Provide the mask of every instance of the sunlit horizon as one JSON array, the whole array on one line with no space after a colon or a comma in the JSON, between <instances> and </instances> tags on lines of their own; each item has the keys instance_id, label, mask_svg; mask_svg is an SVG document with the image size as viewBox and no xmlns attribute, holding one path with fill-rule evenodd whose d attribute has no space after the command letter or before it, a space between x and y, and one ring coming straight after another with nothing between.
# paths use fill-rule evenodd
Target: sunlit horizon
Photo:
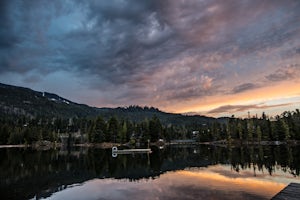
<instances>
[{"instance_id":1,"label":"sunlit horizon","mask_svg":"<svg viewBox=\"0 0 300 200\"><path fill-rule=\"evenodd\" d=\"M246 117L250 111L251 115L260 115L264 112L271 116L279 115L284 111L293 111L300 106L300 21L300 2L296 0L278 1L234 1L226 2L217 0L203 1L122 1L115 0L110 2L102 1L89 1L85 2L71 1L3 1L0 24L2 29L0 36L0 82L57 94L72 101L98 107L119 107L131 105L152 106L166 112L188 114L192 113L215 117L229 116Z\"/></svg>"}]
</instances>

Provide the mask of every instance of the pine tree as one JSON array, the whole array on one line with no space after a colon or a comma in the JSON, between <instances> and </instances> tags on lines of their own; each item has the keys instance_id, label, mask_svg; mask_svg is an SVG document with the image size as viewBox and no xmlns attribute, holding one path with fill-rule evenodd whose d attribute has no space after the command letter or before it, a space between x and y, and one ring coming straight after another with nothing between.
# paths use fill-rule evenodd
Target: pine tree
<instances>
[{"instance_id":1,"label":"pine tree","mask_svg":"<svg viewBox=\"0 0 300 200\"><path fill-rule=\"evenodd\" d=\"M92 121L88 130L88 141L91 143L95 142L95 126L96 126L94 121Z\"/></svg>"},{"instance_id":2,"label":"pine tree","mask_svg":"<svg viewBox=\"0 0 300 200\"><path fill-rule=\"evenodd\" d=\"M254 127L253 120L251 119L247 121L247 133L248 131L247 137L248 141L253 141L254 129Z\"/></svg>"},{"instance_id":3,"label":"pine tree","mask_svg":"<svg viewBox=\"0 0 300 200\"><path fill-rule=\"evenodd\" d=\"M158 140L161 135L162 130L162 126L159 119L158 119L156 115L150 120L149 125L149 131L152 143L153 142L154 142Z\"/></svg>"},{"instance_id":4,"label":"pine tree","mask_svg":"<svg viewBox=\"0 0 300 200\"><path fill-rule=\"evenodd\" d=\"M117 142L120 143L125 143L126 141L127 127L127 123L125 122L124 121L121 129L118 133L117 138Z\"/></svg>"},{"instance_id":5,"label":"pine tree","mask_svg":"<svg viewBox=\"0 0 300 200\"><path fill-rule=\"evenodd\" d=\"M257 139L259 143L261 142L262 138L262 132L260 126L257 126L257 130L256 131L257 135Z\"/></svg>"},{"instance_id":6,"label":"pine tree","mask_svg":"<svg viewBox=\"0 0 300 200\"><path fill-rule=\"evenodd\" d=\"M102 118L102 117L99 116L96 120L94 130L94 142L99 142L97 143L103 142L105 138L105 134L107 130L106 129L106 124Z\"/></svg>"},{"instance_id":7,"label":"pine tree","mask_svg":"<svg viewBox=\"0 0 300 200\"><path fill-rule=\"evenodd\" d=\"M290 134L288 125L285 121L284 119L280 119L279 122L279 127L280 125L279 129L285 141L289 140L290 138Z\"/></svg>"},{"instance_id":8,"label":"pine tree","mask_svg":"<svg viewBox=\"0 0 300 200\"><path fill-rule=\"evenodd\" d=\"M105 139L108 142L116 142L117 136L119 129L119 125L118 120L114 117L110 118L110 119L108 123L108 129Z\"/></svg>"},{"instance_id":9,"label":"pine tree","mask_svg":"<svg viewBox=\"0 0 300 200\"><path fill-rule=\"evenodd\" d=\"M6 144L8 143L8 139L10 135L9 130L9 129L8 125L4 124L6 125L2 125L1 123L0 128L0 144Z\"/></svg>"},{"instance_id":10,"label":"pine tree","mask_svg":"<svg viewBox=\"0 0 300 200\"><path fill-rule=\"evenodd\" d=\"M238 134L239 139L242 140L243 138L243 129L241 121L239 121L237 126Z\"/></svg>"}]
</instances>

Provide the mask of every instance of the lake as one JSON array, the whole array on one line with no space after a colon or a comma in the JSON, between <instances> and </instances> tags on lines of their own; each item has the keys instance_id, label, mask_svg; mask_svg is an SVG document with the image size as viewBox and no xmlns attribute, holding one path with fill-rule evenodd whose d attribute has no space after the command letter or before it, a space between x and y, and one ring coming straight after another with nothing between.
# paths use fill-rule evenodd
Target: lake
<instances>
[{"instance_id":1,"label":"lake","mask_svg":"<svg viewBox=\"0 0 300 200\"><path fill-rule=\"evenodd\" d=\"M151 146L152 154L118 155L114 158L110 149L89 148L77 147L69 150L65 149L53 149L40 151L29 148L0 148L0 199L66 199L74 200L85 199L89 200L112 199L245 199L269 199L291 182L300 183L300 150L299 146L249 146L229 148L206 145L171 145L161 149L155 146Z\"/></svg>"}]
</instances>

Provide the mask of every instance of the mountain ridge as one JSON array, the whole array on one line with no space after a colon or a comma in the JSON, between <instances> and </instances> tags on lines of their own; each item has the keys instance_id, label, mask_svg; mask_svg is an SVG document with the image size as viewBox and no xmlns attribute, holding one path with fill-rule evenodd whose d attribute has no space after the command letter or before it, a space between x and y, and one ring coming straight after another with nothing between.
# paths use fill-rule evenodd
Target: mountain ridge
<instances>
[{"instance_id":1,"label":"mountain ridge","mask_svg":"<svg viewBox=\"0 0 300 200\"><path fill-rule=\"evenodd\" d=\"M53 93L36 91L29 88L4 84L0 82L0 107L1 115L14 115L18 116L23 115L34 118L39 116L41 117L74 118L103 116L104 119L108 119L113 116L117 116L119 118L127 119L132 121L139 122L146 119L149 119L155 115L165 124L180 124L184 125L191 124L204 124L217 119L215 118L197 115L188 115L169 113L161 111L157 108L145 106L144 107L133 105L126 107L119 107L115 108L101 107L103 108L94 107L84 104L80 104L67 99Z\"/></svg>"}]
</instances>

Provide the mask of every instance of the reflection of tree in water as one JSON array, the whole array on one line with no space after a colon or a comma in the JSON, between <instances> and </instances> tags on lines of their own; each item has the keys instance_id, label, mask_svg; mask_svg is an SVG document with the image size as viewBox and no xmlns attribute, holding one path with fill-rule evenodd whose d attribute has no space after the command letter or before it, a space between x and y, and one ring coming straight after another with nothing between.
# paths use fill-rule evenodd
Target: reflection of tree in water
<instances>
[{"instance_id":1,"label":"reflection of tree in water","mask_svg":"<svg viewBox=\"0 0 300 200\"><path fill-rule=\"evenodd\" d=\"M110 148L106 150L89 148L90 149L75 149L71 151L62 151L56 150L38 151L30 149L0 149L0 194L5 199L26 199L36 197L45 197L49 196L54 192L64 189L68 185L76 183L80 183L93 178L115 178L120 179L125 178L134 181L143 178L143 179L154 178L167 171L178 170L193 167L204 167L216 164L224 164L231 165L234 170L238 172L242 170L250 169L255 170L253 176L257 171L266 171L272 175L278 166L282 170L295 176L299 176L300 162L300 151L298 146L248 146L229 148L203 145L201 146L172 146L162 149L156 147L152 147L153 154L118 155L115 159L112 157Z\"/></svg>"},{"instance_id":2,"label":"reflection of tree in water","mask_svg":"<svg viewBox=\"0 0 300 200\"><path fill-rule=\"evenodd\" d=\"M231 153L235 153L231 157L231 164L233 168L238 172L242 169L242 170L246 169L250 169L262 171L267 170L271 176L274 172L276 167L280 167L283 171L291 174L295 176L299 176L300 161L299 158L299 148L296 146L292 147L288 146L248 146L250 147L233 148ZM224 149L224 151L231 151L230 149ZM222 160L218 162L223 163Z\"/></svg>"}]
</instances>

